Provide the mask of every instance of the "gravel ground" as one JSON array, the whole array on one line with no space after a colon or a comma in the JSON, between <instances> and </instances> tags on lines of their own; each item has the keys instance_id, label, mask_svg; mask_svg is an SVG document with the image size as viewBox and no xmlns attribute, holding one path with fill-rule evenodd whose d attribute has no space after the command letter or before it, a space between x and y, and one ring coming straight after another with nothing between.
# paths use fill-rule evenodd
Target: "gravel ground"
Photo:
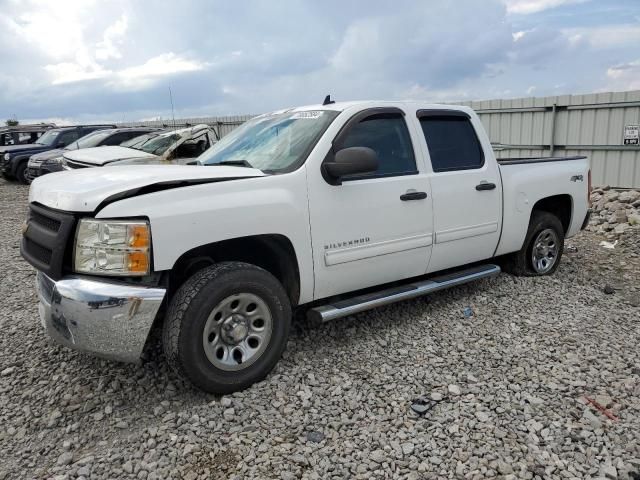
<instances>
[{"instance_id":1,"label":"gravel ground","mask_svg":"<svg viewBox=\"0 0 640 480\"><path fill-rule=\"evenodd\" d=\"M27 188L0 180L0 259L3 268L0 289L0 479L29 478L188 478L530 478L640 478L640 234L637 228L625 233L613 251L597 245L604 238L587 231L568 241L563 262L555 276L535 279L501 276L414 301L405 302L318 327L301 322L295 326L284 358L266 380L246 391L221 398L201 393L180 382L168 369L157 345L140 366L106 362L50 344L38 322L33 270L19 256L18 242L26 208ZM435 401L423 417L410 410L412 400L422 395ZM585 400L587 396L606 408L611 419ZM472 307L474 316L464 316L465 307Z\"/></svg>"}]
</instances>

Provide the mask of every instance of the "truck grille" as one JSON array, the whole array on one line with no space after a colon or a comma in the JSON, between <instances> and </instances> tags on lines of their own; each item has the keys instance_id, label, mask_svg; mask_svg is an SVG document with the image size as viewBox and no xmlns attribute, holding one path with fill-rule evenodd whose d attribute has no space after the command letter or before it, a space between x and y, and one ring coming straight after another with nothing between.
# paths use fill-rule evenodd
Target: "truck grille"
<instances>
[{"instance_id":1,"label":"truck grille","mask_svg":"<svg viewBox=\"0 0 640 480\"><path fill-rule=\"evenodd\" d=\"M31 208L30 215L31 219L35 222L45 227L49 230L56 232L58 232L62 224L60 220L46 216Z\"/></svg>"},{"instance_id":2,"label":"truck grille","mask_svg":"<svg viewBox=\"0 0 640 480\"><path fill-rule=\"evenodd\" d=\"M9 172L10 168L10 160L5 160L4 157L4 152L0 152L0 171L5 172Z\"/></svg>"},{"instance_id":3,"label":"truck grille","mask_svg":"<svg viewBox=\"0 0 640 480\"><path fill-rule=\"evenodd\" d=\"M70 256L70 238L75 227L76 218L71 214L57 211L32 203L29 208L29 213L26 226L21 244L21 255L33 266L55 280L61 278L65 264L65 257Z\"/></svg>"},{"instance_id":4,"label":"truck grille","mask_svg":"<svg viewBox=\"0 0 640 480\"><path fill-rule=\"evenodd\" d=\"M51 249L42 246L34 242L28 238L25 238L24 241L26 250L30 252L36 260L44 264L50 265L51 261L52 253L53 253Z\"/></svg>"}]
</instances>

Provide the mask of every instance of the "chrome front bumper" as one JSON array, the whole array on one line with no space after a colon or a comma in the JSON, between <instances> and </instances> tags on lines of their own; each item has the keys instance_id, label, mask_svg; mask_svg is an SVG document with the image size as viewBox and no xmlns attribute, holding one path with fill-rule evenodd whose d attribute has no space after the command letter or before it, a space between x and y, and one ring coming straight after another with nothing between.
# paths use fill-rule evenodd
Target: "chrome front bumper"
<instances>
[{"instance_id":1,"label":"chrome front bumper","mask_svg":"<svg viewBox=\"0 0 640 480\"><path fill-rule=\"evenodd\" d=\"M58 343L67 347L117 361L134 362L138 361L151 328L165 295L165 288L143 287L77 277L66 277L56 282L39 271L36 280L41 321L48 335Z\"/></svg>"}]
</instances>

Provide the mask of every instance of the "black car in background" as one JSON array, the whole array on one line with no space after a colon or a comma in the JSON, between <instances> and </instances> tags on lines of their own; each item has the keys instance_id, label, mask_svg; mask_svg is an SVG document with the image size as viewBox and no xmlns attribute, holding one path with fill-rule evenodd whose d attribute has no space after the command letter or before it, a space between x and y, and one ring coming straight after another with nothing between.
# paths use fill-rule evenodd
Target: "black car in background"
<instances>
[{"instance_id":1,"label":"black car in background","mask_svg":"<svg viewBox=\"0 0 640 480\"><path fill-rule=\"evenodd\" d=\"M115 125L86 125L82 126L61 127L48 130L33 143L0 147L0 172L6 178L10 179L14 178L23 183L27 182L25 174L29 157L34 154L59 148L63 148L82 137L96 130L109 129L117 128Z\"/></svg>"},{"instance_id":2,"label":"black car in background","mask_svg":"<svg viewBox=\"0 0 640 480\"><path fill-rule=\"evenodd\" d=\"M63 170L61 161L64 152L66 151L104 146L115 146L139 136L160 130L161 129L150 127L127 127L125 128L119 128L95 131L71 143L64 148L51 150L35 154L30 157L25 175L26 180L30 182L35 178L45 174Z\"/></svg>"},{"instance_id":3,"label":"black car in background","mask_svg":"<svg viewBox=\"0 0 640 480\"><path fill-rule=\"evenodd\" d=\"M6 146L27 144L31 144L37 141L39 137L43 135L48 130L56 127L56 125L51 123L41 123L39 124L30 124L4 127L0 127L0 147Z\"/></svg>"}]
</instances>

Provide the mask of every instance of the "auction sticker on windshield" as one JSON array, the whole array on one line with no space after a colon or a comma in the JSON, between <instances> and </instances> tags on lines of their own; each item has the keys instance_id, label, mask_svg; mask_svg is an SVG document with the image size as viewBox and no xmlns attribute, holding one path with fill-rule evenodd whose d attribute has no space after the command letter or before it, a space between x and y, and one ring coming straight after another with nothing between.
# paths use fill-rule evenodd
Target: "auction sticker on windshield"
<instances>
[{"instance_id":1,"label":"auction sticker on windshield","mask_svg":"<svg viewBox=\"0 0 640 480\"><path fill-rule=\"evenodd\" d=\"M322 116L324 112L322 111L304 111L300 112L297 112L293 114L291 118L294 119L317 119L321 117Z\"/></svg>"}]
</instances>

